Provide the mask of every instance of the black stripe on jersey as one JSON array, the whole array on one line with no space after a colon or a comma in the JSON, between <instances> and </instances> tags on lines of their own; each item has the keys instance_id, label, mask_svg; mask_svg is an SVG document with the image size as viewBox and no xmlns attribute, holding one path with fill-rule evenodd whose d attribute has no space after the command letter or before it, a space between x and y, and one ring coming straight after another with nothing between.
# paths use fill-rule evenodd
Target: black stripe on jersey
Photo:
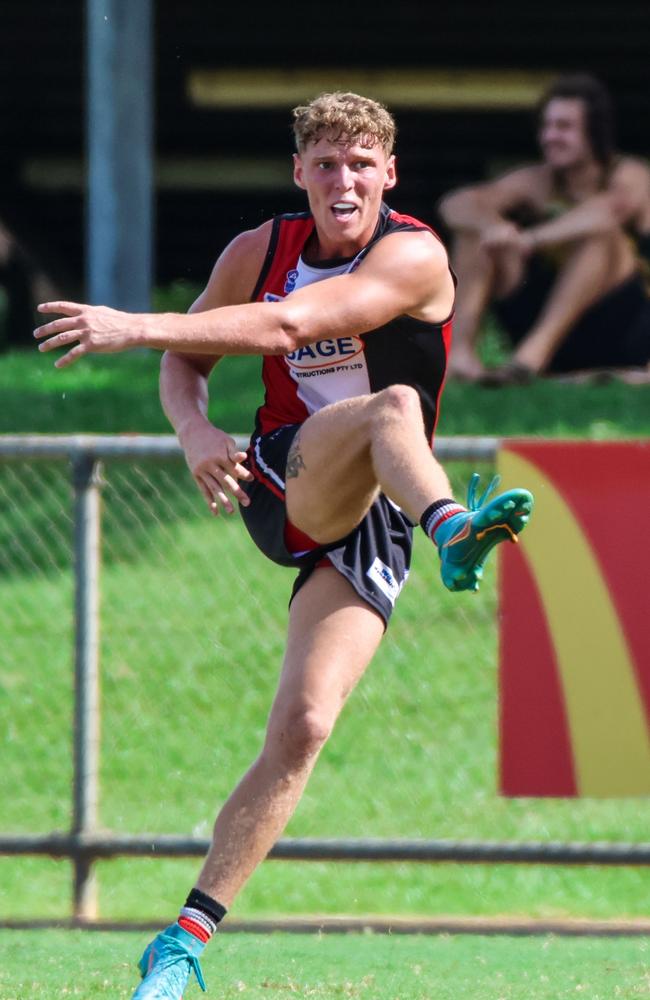
<instances>
[{"instance_id":1,"label":"black stripe on jersey","mask_svg":"<svg viewBox=\"0 0 650 1000\"><path fill-rule=\"evenodd\" d=\"M365 355L372 392L376 392L391 385L402 384L415 387L421 402L427 438L431 439L436 424L437 408L446 368L446 349L441 330L442 324L432 324L406 316L400 316L362 338L365 346Z\"/></svg>"},{"instance_id":2,"label":"black stripe on jersey","mask_svg":"<svg viewBox=\"0 0 650 1000\"><path fill-rule=\"evenodd\" d=\"M266 279L272 265L279 238L281 220L283 216L276 216L273 220L272 228L268 246L264 261L261 268L259 276L250 300L251 302L255 302Z\"/></svg>"},{"instance_id":3,"label":"black stripe on jersey","mask_svg":"<svg viewBox=\"0 0 650 1000\"><path fill-rule=\"evenodd\" d=\"M272 265L280 236L280 228L283 221L302 220L310 217L310 212L302 212L298 213L286 213L274 217L269 243L263 264L250 301L255 303L265 282Z\"/></svg>"},{"instance_id":4,"label":"black stripe on jersey","mask_svg":"<svg viewBox=\"0 0 650 1000\"><path fill-rule=\"evenodd\" d=\"M382 202L380 209L378 222L374 233L369 242L358 255L358 261L363 260L368 253L382 237L390 233L407 232L431 232L431 228L423 224L419 225L409 222L396 219L392 216L391 210L386 204Z\"/></svg>"}]
</instances>

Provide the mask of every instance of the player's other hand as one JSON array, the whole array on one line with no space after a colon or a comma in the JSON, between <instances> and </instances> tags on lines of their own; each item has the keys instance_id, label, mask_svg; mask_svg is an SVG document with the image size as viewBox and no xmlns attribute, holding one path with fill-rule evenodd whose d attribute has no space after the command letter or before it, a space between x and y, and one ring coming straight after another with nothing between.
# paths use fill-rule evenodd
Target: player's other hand
<instances>
[{"instance_id":1,"label":"player's other hand","mask_svg":"<svg viewBox=\"0 0 650 1000\"><path fill-rule=\"evenodd\" d=\"M253 474L245 467L246 453L239 450L233 438L204 419L200 419L193 422L178 435L185 454L187 463L196 482L213 514L217 515L220 509L230 514L235 510L233 499L245 506L250 504L249 498L239 484L239 480L252 481Z\"/></svg>"},{"instance_id":2,"label":"player's other hand","mask_svg":"<svg viewBox=\"0 0 650 1000\"><path fill-rule=\"evenodd\" d=\"M142 318L137 314L130 314L102 306L94 306L65 301L54 301L40 304L37 311L44 314L60 314L61 318L49 322L33 331L35 338L41 341L38 349L45 352L59 348L69 348L66 353L56 360L55 367L62 368L74 363L78 358L88 353L114 353L138 346Z\"/></svg>"}]
</instances>

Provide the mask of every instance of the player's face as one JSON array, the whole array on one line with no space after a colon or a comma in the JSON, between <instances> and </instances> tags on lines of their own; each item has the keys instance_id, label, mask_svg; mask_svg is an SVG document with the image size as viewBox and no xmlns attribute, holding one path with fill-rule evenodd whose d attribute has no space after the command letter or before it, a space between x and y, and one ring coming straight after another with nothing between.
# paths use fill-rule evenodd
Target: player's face
<instances>
[{"instance_id":1,"label":"player's face","mask_svg":"<svg viewBox=\"0 0 650 1000\"><path fill-rule=\"evenodd\" d=\"M321 137L318 141L310 143L304 152L294 156L294 179L296 184L307 192L310 208L315 220L319 244L319 255L324 259L339 256L352 256L367 244L374 232L384 191L393 187L396 182L395 159L393 155L388 156L381 145L366 146L358 142L350 144Z\"/></svg>"},{"instance_id":2,"label":"player's face","mask_svg":"<svg viewBox=\"0 0 650 1000\"><path fill-rule=\"evenodd\" d=\"M556 169L567 169L593 160L593 156L586 130L584 102L578 98L555 98L548 102L542 113L539 135L539 141L543 156L547 164Z\"/></svg>"}]
</instances>

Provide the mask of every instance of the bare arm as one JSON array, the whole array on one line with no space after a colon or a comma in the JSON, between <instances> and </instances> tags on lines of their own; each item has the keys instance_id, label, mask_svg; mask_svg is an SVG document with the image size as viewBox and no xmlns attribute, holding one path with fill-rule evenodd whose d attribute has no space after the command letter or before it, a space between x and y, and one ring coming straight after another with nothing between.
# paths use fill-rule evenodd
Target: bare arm
<instances>
[{"instance_id":1,"label":"bare arm","mask_svg":"<svg viewBox=\"0 0 650 1000\"><path fill-rule=\"evenodd\" d=\"M246 454L239 451L231 436L211 424L208 418L208 379L214 365L222 359L217 355L168 353L162 356L160 376L160 393L162 406L184 449L188 465L198 486L215 515L220 507L230 514L234 509L230 496L247 506L249 500L238 484L238 479L251 479L251 473L242 465ZM206 288L189 310L193 314L248 300L259 272L269 235L267 225L254 232L243 234L229 245L216 263Z\"/></svg>"},{"instance_id":2,"label":"bare arm","mask_svg":"<svg viewBox=\"0 0 650 1000\"><path fill-rule=\"evenodd\" d=\"M628 158L621 162L613 174L609 188L613 210L617 219L621 224L630 226L639 232L650 232L650 169L645 162Z\"/></svg>"},{"instance_id":3,"label":"bare arm","mask_svg":"<svg viewBox=\"0 0 650 1000\"><path fill-rule=\"evenodd\" d=\"M490 182L456 190L443 197L438 206L441 217L447 226L453 230L467 230L481 232L495 225L506 221L506 215L521 206L533 203L537 192L544 182L544 172L538 167L533 166L514 170Z\"/></svg>"},{"instance_id":4,"label":"bare arm","mask_svg":"<svg viewBox=\"0 0 650 1000\"><path fill-rule=\"evenodd\" d=\"M164 411L181 440L186 426L195 423L207 422L208 396L208 378L213 368L221 359L219 354L175 353L166 352L161 361L160 394ZM215 264L207 286L189 310L190 316L225 306L248 302L260 269L270 233L267 225L255 231L243 233L228 246Z\"/></svg>"},{"instance_id":5,"label":"bare arm","mask_svg":"<svg viewBox=\"0 0 650 1000\"><path fill-rule=\"evenodd\" d=\"M529 251L563 244L612 231L618 223L610 193L603 192L592 196L553 219L528 228L523 231L523 239L526 247Z\"/></svg>"},{"instance_id":6,"label":"bare arm","mask_svg":"<svg viewBox=\"0 0 650 1000\"><path fill-rule=\"evenodd\" d=\"M527 229L523 234L529 250L567 243L594 235L607 233L622 225L630 225L643 231L646 227L650 227L650 170L640 161L625 159L615 169L606 189L586 199L555 218Z\"/></svg>"},{"instance_id":7,"label":"bare arm","mask_svg":"<svg viewBox=\"0 0 650 1000\"><path fill-rule=\"evenodd\" d=\"M380 241L354 273L330 278L298 290L280 302L225 305L185 315L128 314L109 309L62 302L49 303L39 307L42 312L65 313L64 317L47 324L35 332L43 350L67 347L68 352L55 363L62 368L86 353L113 353L138 346L193 355L288 354L302 346L335 336L361 334L379 327L398 315L405 314L432 321L441 321L450 313L453 302L453 287L443 247L429 232L395 233Z\"/></svg>"}]
</instances>

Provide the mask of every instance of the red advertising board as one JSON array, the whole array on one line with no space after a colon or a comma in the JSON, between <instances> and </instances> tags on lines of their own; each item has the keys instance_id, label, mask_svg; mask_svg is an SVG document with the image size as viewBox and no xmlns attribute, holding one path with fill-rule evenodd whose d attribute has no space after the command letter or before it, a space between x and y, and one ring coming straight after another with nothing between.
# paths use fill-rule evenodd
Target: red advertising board
<instances>
[{"instance_id":1,"label":"red advertising board","mask_svg":"<svg viewBox=\"0 0 650 1000\"><path fill-rule=\"evenodd\" d=\"M632 796L650 793L650 442L547 442L513 441L504 445L497 460L503 488L526 486L536 496L533 516L518 545L500 545L499 577L500 707L500 781L502 794L513 796Z\"/></svg>"}]
</instances>

